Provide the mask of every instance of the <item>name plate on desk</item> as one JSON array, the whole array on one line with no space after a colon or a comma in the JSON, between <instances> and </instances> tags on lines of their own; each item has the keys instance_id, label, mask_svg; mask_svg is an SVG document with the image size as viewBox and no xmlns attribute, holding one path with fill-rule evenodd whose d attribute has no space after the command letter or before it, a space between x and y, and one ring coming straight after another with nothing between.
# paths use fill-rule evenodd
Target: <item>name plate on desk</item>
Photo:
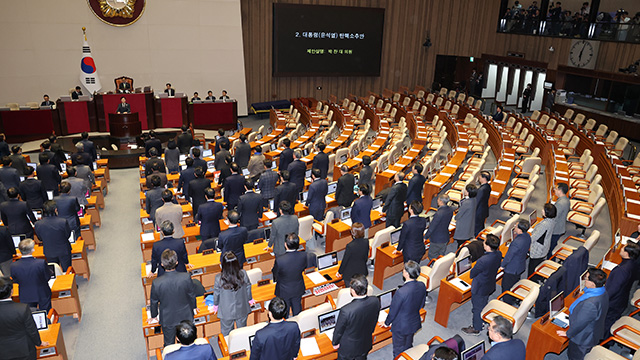
<instances>
[{"instance_id":1,"label":"name plate on desk","mask_svg":"<svg viewBox=\"0 0 640 360\"><path fill-rule=\"evenodd\" d=\"M66 290L64 291L60 291L58 294L58 298L62 298L71 297L71 292L70 290Z\"/></svg>"},{"instance_id":2,"label":"name plate on desk","mask_svg":"<svg viewBox=\"0 0 640 360\"><path fill-rule=\"evenodd\" d=\"M55 347L48 347L39 350L39 357L46 357L54 355L56 355L56 352Z\"/></svg>"},{"instance_id":3,"label":"name plate on desk","mask_svg":"<svg viewBox=\"0 0 640 360\"><path fill-rule=\"evenodd\" d=\"M195 269L190 271L191 276L194 276L203 274L203 269Z\"/></svg>"}]
</instances>

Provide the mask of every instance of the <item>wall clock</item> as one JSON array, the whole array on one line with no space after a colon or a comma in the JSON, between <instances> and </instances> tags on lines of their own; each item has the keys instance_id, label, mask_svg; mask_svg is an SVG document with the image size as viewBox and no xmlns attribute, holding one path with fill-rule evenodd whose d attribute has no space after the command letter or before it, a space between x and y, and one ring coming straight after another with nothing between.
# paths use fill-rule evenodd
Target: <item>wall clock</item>
<instances>
[{"instance_id":1,"label":"wall clock","mask_svg":"<svg viewBox=\"0 0 640 360\"><path fill-rule=\"evenodd\" d=\"M595 41L581 40L573 40L571 44L569 55L568 64L570 66L586 69L594 69L597 58L599 47L599 42Z\"/></svg>"}]
</instances>

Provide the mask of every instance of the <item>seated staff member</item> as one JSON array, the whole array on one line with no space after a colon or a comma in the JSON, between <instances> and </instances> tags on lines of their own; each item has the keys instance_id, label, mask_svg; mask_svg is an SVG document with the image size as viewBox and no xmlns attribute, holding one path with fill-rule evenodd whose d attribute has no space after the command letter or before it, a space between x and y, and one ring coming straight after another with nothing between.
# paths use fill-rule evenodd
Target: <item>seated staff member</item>
<instances>
[{"instance_id":1,"label":"seated staff member","mask_svg":"<svg viewBox=\"0 0 640 360\"><path fill-rule=\"evenodd\" d=\"M48 262L54 262L59 264L65 272L70 267L72 262L71 257L71 245L68 240L71 234L71 229L66 219L58 216L57 207L55 201L49 200L44 203L43 212L43 218L34 224L34 229L35 233L43 245L44 254Z\"/></svg>"},{"instance_id":2,"label":"seated staff member","mask_svg":"<svg viewBox=\"0 0 640 360\"><path fill-rule=\"evenodd\" d=\"M73 91L71 95L72 100L77 100L80 98L78 97L83 95L82 90L80 86L77 86L76 85L74 93Z\"/></svg>"},{"instance_id":3,"label":"seated staff member","mask_svg":"<svg viewBox=\"0 0 640 360\"><path fill-rule=\"evenodd\" d=\"M204 99L210 101L215 101L216 99L216 95L215 97L210 89L207 93L207 97Z\"/></svg>"},{"instance_id":4,"label":"seated staff member","mask_svg":"<svg viewBox=\"0 0 640 360\"><path fill-rule=\"evenodd\" d=\"M201 97L200 99L198 92L194 92L192 99L191 97L191 102L197 101L201 101Z\"/></svg>"},{"instance_id":5,"label":"seated staff member","mask_svg":"<svg viewBox=\"0 0 640 360\"><path fill-rule=\"evenodd\" d=\"M455 231L453 237L457 242L459 247L463 245L467 241L474 238L476 202L477 188L475 184L468 184L462 191L463 197L460 202L460 206L455 217L456 223Z\"/></svg>"},{"instance_id":6,"label":"seated staff member","mask_svg":"<svg viewBox=\"0 0 640 360\"><path fill-rule=\"evenodd\" d=\"M40 106L52 106L56 104L52 101L50 101L50 99L48 95L46 93L43 97L43 101L42 101Z\"/></svg>"},{"instance_id":7,"label":"seated staff member","mask_svg":"<svg viewBox=\"0 0 640 360\"><path fill-rule=\"evenodd\" d=\"M409 209L410 218L403 223L397 250L394 250L394 254L402 252L403 256L404 262L413 261L419 264L426 251L424 240L424 232L426 228L426 218L418 216L423 212L423 204L419 201L415 200L410 204Z\"/></svg>"},{"instance_id":8,"label":"seated staff member","mask_svg":"<svg viewBox=\"0 0 640 360\"><path fill-rule=\"evenodd\" d=\"M166 90L165 88L164 93L168 94L168 96L175 96L175 89L173 89L171 84L170 83L166 83Z\"/></svg>"},{"instance_id":9,"label":"seated staff member","mask_svg":"<svg viewBox=\"0 0 640 360\"><path fill-rule=\"evenodd\" d=\"M516 237L512 241L504 258L501 264L501 269L504 270L504 274L502 278L502 291L504 292L510 290L520 279L522 274L525 270L525 266L529 249L531 242L531 238L528 232L530 225L529 221L525 219L520 219L515 228Z\"/></svg>"},{"instance_id":10,"label":"seated staff member","mask_svg":"<svg viewBox=\"0 0 640 360\"><path fill-rule=\"evenodd\" d=\"M568 330L556 330L557 335L569 338L569 343L567 353L569 360L582 360L592 347L598 344L604 336L606 330L604 326L607 310L609 306L609 297L605 289L607 274L601 269L592 268L588 270L588 276L585 282L585 289L584 294L574 301L569 308L569 320L570 326Z\"/></svg>"},{"instance_id":11,"label":"seated staff member","mask_svg":"<svg viewBox=\"0 0 640 360\"><path fill-rule=\"evenodd\" d=\"M164 268L162 260L162 255L165 250L169 249L176 253L176 260L177 262L174 268L179 272L187 272L187 267L191 268L193 266L189 264L188 255L184 241L181 239L177 239L172 236L174 233L174 229L173 224L168 220L166 220L160 224L160 230L164 236L161 240L154 243L152 248L151 271L146 275L150 279L156 271L156 269L158 278L164 274L166 269Z\"/></svg>"},{"instance_id":12,"label":"seated staff member","mask_svg":"<svg viewBox=\"0 0 640 360\"><path fill-rule=\"evenodd\" d=\"M173 344L164 348L162 352L162 358L165 360L183 360L188 359L211 360L215 360L217 359L211 346L207 340L203 338L197 338L197 330L193 322L187 320L183 320L177 326L175 331L178 344Z\"/></svg>"},{"instance_id":13,"label":"seated staff member","mask_svg":"<svg viewBox=\"0 0 640 360\"><path fill-rule=\"evenodd\" d=\"M626 308L628 304L631 288L636 278L638 271L637 259L640 257L640 246L630 241L621 249L619 253L622 260L610 273L606 283L606 290L609 297L609 306L606 317L605 324L605 330L608 333L613 323L619 319Z\"/></svg>"},{"instance_id":14,"label":"seated staff member","mask_svg":"<svg viewBox=\"0 0 640 360\"><path fill-rule=\"evenodd\" d=\"M371 226L371 213L372 209L373 201L370 196L371 188L369 184L361 184L358 191L359 197L354 202L352 206L351 215L351 220L353 225L357 222L362 224L364 228L364 237L368 239L368 231Z\"/></svg>"},{"instance_id":15,"label":"seated staff member","mask_svg":"<svg viewBox=\"0 0 640 360\"><path fill-rule=\"evenodd\" d=\"M446 247L449 241L449 225L453 216L453 209L447 205L450 199L448 195L444 194L439 195L437 200L438 208L432 220L424 237L425 240L430 240L430 244L428 256L430 260L445 254Z\"/></svg>"},{"instance_id":16,"label":"seated staff member","mask_svg":"<svg viewBox=\"0 0 640 360\"><path fill-rule=\"evenodd\" d=\"M51 307L51 290L48 284L48 280L50 279L50 275L47 263L44 259L35 259L32 255L35 246L35 242L31 239L24 239L19 244L19 249L21 253L21 258L11 264L11 271L5 275L10 275L19 286L19 299L21 303L29 304L30 307L48 311Z\"/></svg>"},{"instance_id":17,"label":"seated staff member","mask_svg":"<svg viewBox=\"0 0 640 360\"><path fill-rule=\"evenodd\" d=\"M273 269L273 277L276 284L275 295L284 299L287 304L290 308L293 316L298 315L302 310L301 298L305 291L305 287L303 273L307 266L307 256L306 251L298 251L299 245L299 238L296 232L286 235L285 244L286 253L276 257Z\"/></svg>"},{"instance_id":18,"label":"seated staff member","mask_svg":"<svg viewBox=\"0 0 640 360\"><path fill-rule=\"evenodd\" d=\"M231 98L227 95L227 91L226 90L222 90L221 96L218 98L221 100L227 100Z\"/></svg>"},{"instance_id":19,"label":"seated staff member","mask_svg":"<svg viewBox=\"0 0 640 360\"><path fill-rule=\"evenodd\" d=\"M386 327L391 326L394 359L404 351L412 347L414 334L422 327L420 315L420 309L424 308L427 294L425 283L417 280L420 274L420 264L414 261L410 260L405 262L402 274L405 281L403 285L397 290L392 299L388 316L384 323L379 325Z\"/></svg>"},{"instance_id":20,"label":"seated staff member","mask_svg":"<svg viewBox=\"0 0 640 360\"><path fill-rule=\"evenodd\" d=\"M347 244L344 255L336 276L342 278L345 284L349 284L352 278L357 274L368 275L367 263L369 254L369 243L367 238L366 238L363 224L359 222L353 222L351 229L352 241Z\"/></svg>"},{"instance_id":21,"label":"seated staff member","mask_svg":"<svg viewBox=\"0 0 640 360\"><path fill-rule=\"evenodd\" d=\"M555 224L555 220L557 212L555 206L550 203L546 203L543 208L544 218L543 220L535 225L531 234L531 244L529 254L530 257L528 269L528 276L534 273L537 266L545 260L550 247L552 234Z\"/></svg>"},{"instance_id":22,"label":"seated staff member","mask_svg":"<svg viewBox=\"0 0 640 360\"><path fill-rule=\"evenodd\" d=\"M222 271L215 276L213 299L214 303L213 307L213 311L220 320L221 332L226 337L234 327L234 322L237 328L245 327L247 322L247 318L251 311L250 305L256 304L252 297L251 284L247 274L237 258L232 252L228 251L221 254L221 265Z\"/></svg>"},{"instance_id":23,"label":"seated staff member","mask_svg":"<svg viewBox=\"0 0 640 360\"><path fill-rule=\"evenodd\" d=\"M117 114L127 114L131 113L131 109L129 104L127 103L126 98L127 97L122 96L120 100L122 100L121 101L116 111Z\"/></svg>"},{"instance_id":24,"label":"seated staff member","mask_svg":"<svg viewBox=\"0 0 640 360\"><path fill-rule=\"evenodd\" d=\"M483 328L484 323L481 316L482 309L487 305L489 296L496 290L496 278L502 258L502 256L498 249L500 245L500 239L496 236L492 234L488 234L484 243L485 254L479 259L471 270L470 276L472 280L471 294L473 321L473 325L462 329L463 332L469 335L478 335Z\"/></svg>"},{"instance_id":25,"label":"seated staff member","mask_svg":"<svg viewBox=\"0 0 640 360\"><path fill-rule=\"evenodd\" d=\"M502 316L498 315L490 322L488 329L488 335L491 342L491 348L486 352L482 358L486 360L525 360L526 352L525 344L519 339L513 339L513 326L511 322Z\"/></svg>"},{"instance_id":26,"label":"seated staff member","mask_svg":"<svg viewBox=\"0 0 640 360\"><path fill-rule=\"evenodd\" d=\"M504 119L503 107L500 105L498 105L495 114L491 116L493 120L499 123L501 123Z\"/></svg>"},{"instance_id":27,"label":"seated staff member","mask_svg":"<svg viewBox=\"0 0 640 360\"><path fill-rule=\"evenodd\" d=\"M309 185L308 196L305 204L309 209L309 214L313 216L315 220L320 221L324 220L326 205L326 198L328 191L328 184L326 179L321 176L321 170L315 167L312 171L312 178L313 182Z\"/></svg>"},{"instance_id":28,"label":"seated staff member","mask_svg":"<svg viewBox=\"0 0 640 360\"><path fill-rule=\"evenodd\" d=\"M209 187L204 190L206 199L205 203L200 205L196 217L196 222L200 224L200 234L202 239L204 240L218 237L220 232L220 225L219 221L223 218L224 207L222 203L215 201L215 190Z\"/></svg>"},{"instance_id":29,"label":"seated staff member","mask_svg":"<svg viewBox=\"0 0 640 360\"><path fill-rule=\"evenodd\" d=\"M268 315L269 321L267 325L256 332L251 347L251 351L250 360L293 360L299 354L301 336L299 327L297 323L293 321L285 321L285 317L289 312L286 302L278 296L270 301L268 309Z\"/></svg>"}]
</instances>

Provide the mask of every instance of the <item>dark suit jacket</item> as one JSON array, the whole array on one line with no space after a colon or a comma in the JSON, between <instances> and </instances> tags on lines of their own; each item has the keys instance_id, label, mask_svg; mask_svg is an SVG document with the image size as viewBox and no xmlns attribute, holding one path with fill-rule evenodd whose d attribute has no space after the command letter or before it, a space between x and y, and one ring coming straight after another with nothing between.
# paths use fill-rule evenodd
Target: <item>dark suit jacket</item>
<instances>
[{"instance_id":1,"label":"dark suit jacket","mask_svg":"<svg viewBox=\"0 0 640 360\"><path fill-rule=\"evenodd\" d=\"M72 91L71 97L72 99L77 100L80 98L78 97L84 94L81 91L77 92L79 91L74 91L73 93Z\"/></svg>"},{"instance_id":2,"label":"dark suit jacket","mask_svg":"<svg viewBox=\"0 0 640 360\"><path fill-rule=\"evenodd\" d=\"M162 145L160 140L156 138L151 138L153 139L146 140L145 143L145 155L146 157L150 157L149 151L152 147L157 149L158 156L159 155L163 153L162 149Z\"/></svg>"},{"instance_id":3,"label":"dark suit jacket","mask_svg":"<svg viewBox=\"0 0 640 360\"><path fill-rule=\"evenodd\" d=\"M5 186L8 189L12 187L19 187L20 181L20 177L21 175L18 170L12 167L0 167L0 180Z\"/></svg>"},{"instance_id":4,"label":"dark suit jacket","mask_svg":"<svg viewBox=\"0 0 640 360\"><path fill-rule=\"evenodd\" d=\"M42 209L44 201L48 199L44 188L41 181L34 178L28 178L20 183L19 187L20 191L20 195L23 200L27 202L28 206L32 209Z\"/></svg>"},{"instance_id":5,"label":"dark suit jacket","mask_svg":"<svg viewBox=\"0 0 640 360\"><path fill-rule=\"evenodd\" d=\"M277 182L279 178L277 173L272 170L265 170L260 176L258 184L258 188L260 191L261 196L265 199L270 199L274 198L276 194L276 190L275 190Z\"/></svg>"},{"instance_id":6,"label":"dark suit jacket","mask_svg":"<svg viewBox=\"0 0 640 360\"><path fill-rule=\"evenodd\" d=\"M225 136L220 137L216 136L216 140L214 150L215 155L217 156L218 153L221 149L221 144L224 142L229 143L229 141L227 137Z\"/></svg>"},{"instance_id":7,"label":"dark suit jacket","mask_svg":"<svg viewBox=\"0 0 640 360\"><path fill-rule=\"evenodd\" d=\"M44 165L38 165L36 170L37 174L38 180L40 180L45 191L53 191L56 196L58 193L58 188L62 180L58 170L55 165L51 164L46 164Z\"/></svg>"},{"instance_id":8,"label":"dark suit jacket","mask_svg":"<svg viewBox=\"0 0 640 360\"><path fill-rule=\"evenodd\" d=\"M182 132L177 138L177 144L176 144L180 152L180 154L187 154L193 143L193 139L191 134L188 132Z\"/></svg>"},{"instance_id":9,"label":"dark suit jacket","mask_svg":"<svg viewBox=\"0 0 640 360\"><path fill-rule=\"evenodd\" d=\"M609 299L609 308L620 313L625 310L628 304L630 292L634 281L634 274L637 270L637 265L634 260L628 259L623 259L620 264L613 269L607 278L605 286Z\"/></svg>"},{"instance_id":10,"label":"dark suit jacket","mask_svg":"<svg viewBox=\"0 0 640 360\"><path fill-rule=\"evenodd\" d=\"M31 311L28 305L11 301L0 301L0 349L2 349L2 356L7 359L23 359L36 360L36 346L41 344L40 336L33 319Z\"/></svg>"},{"instance_id":11,"label":"dark suit jacket","mask_svg":"<svg viewBox=\"0 0 640 360\"><path fill-rule=\"evenodd\" d=\"M321 173L321 178L324 179L327 177L329 164L329 157L326 153L322 152L318 152L314 157L312 165L312 168L316 168L320 169Z\"/></svg>"},{"instance_id":12,"label":"dark suit jacket","mask_svg":"<svg viewBox=\"0 0 640 360\"><path fill-rule=\"evenodd\" d=\"M92 161L95 161L97 158L97 152L94 144L93 141L86 139L88 140L83 140L79 141L84 145L84 150L85 152L90 154L92 158Z\"/></svg>"},{"instance_id":13,"label":"dark suit jacket","mask_svg":"<svg viewBox=\"0 0 640 360\"><path fill-rule=\"evenodd\" d=\"M299 160L293 160L289 165L287 169L290 173L290 182L295 183L297 192L302 192L304 187L304 183L306 168L306 164Z\"/></svg>"},{"instance_id":14,"label":"dark suit jacket","mask_svg":"<svg viewBox=\"0 0 640 360\"><path fill-rule=\"evenodd\" d=\"M361 196L354 201L351 212L351 219L352 223L360 222L364 225L365 229L371 228L371 213L373 201L370 196Z\"/></svg>"},{"instance_id":15,"label":"dark suit jacket","mask_svg":"<svg viewBox=\"0 0 640 360\"><path fill-rule=\"evenodd\" d=\"M419 311L424 307L427 293L425 283L416 280L407 282L395 292L391 304L388 317L385 322L386 326L391 325L391 330L394 334L407 335L412 335L422 327Z\"/></svg>"},{"instance_id":16,"label":"dark suit jacket","mask_svg":"<svg viewBox=\"0 0 640 360\"><path fill-rule=\"evenodd\" d=\"M156 176L160 178L160 185L163 189L167 184L168 182L166 173L157 171L154 171L147 176L145 181L147 189L152 187L151 182L152 176Z\"/></svg>"},{"instance_id":17,"label":"dark suit jacket","mask_svg":"<svg viewBox=\"0 0 640 360\"><path fill-rule=\"evenodd\" d=\"M592 297L578 303L569 317L570 326L567 332L567 337L573 342L579 345L586 346L592 346L597 345L604 336L606 330L604 325L607 311L609 307L609 299L606 292L599 296Z\"/></svg>"},{"instance_id":18,"label":"dark suit jacket","mask_svg":"<svg viewBox=\"0 0 640 360\"><path fill-rule=\"evenodd\" d=\"M527 256L531 242L531 238L528 233L524 233L517 236L511 243L501 265L506 273L518 275L522 273L525 269Z\"/></svg>"},{"instance_id":19,"label":"dark suit jacket","mask_svg":"<svg viewBox=\"0 0 640 360\"><path fill-rule=\"evenodd\" d=\"M580 282L579 278L582 273L588 268L589 257L589 253L584 246L580 246L572 252L572 254L564 261L563 266L567 272L567 278L566 285L564 290L566 295L573 291L577 286L578 288Z\"/></svg>"},{"instance_id":20,"label":"dark suit jacket","mask_svg":"<svg viewBox=\"0 0 640 360\"><path fill-rule=\"evenodd\" d=\"M285 181L276 188L276 194L274 200L274 204L276 208L279 206L280 202L284 201L288 201L293 207L297 203L298 197L298 192L295 184L289 181Z\"/></svg>"},{"instance_id":21,"label":"dark suit jacket","mask_svg":"<svg viewBox=\"0 0 640 360\"><path fill-rule=\"evenodd\" d=\"M298 356L301 334L297 323L292 321L283 321L278 323L270 322L263 328L257 331L251 347L251 351L250 360L291 360Z\"/></svg>"},{"instance_id":22,"label":"dark suit jacket","mask_svg":"<svg viewBox=\"0 0 640 360\"><path fill-rule=\"evenodd\" d=\"M26 161L22 154L13 154L9 156L11 158L12 162L11 167L12 167L19 171L17 172L21 175L26 175L26 171L27 165Z\"/></svg>"},{"instance_id":23,"label":"dark suit jacket","mask_svg":"<svg viewBox=\"0 0 640 360\"><path fill-rule=\"evenodd\" d=\"M178 264L175 271L182 272L186 272L186 266L189 262L186 247L184 241L181 239L176 239L172 237L165 237L152 245L152 258L151 263L152 267L151 272L158 270L157 274L158 278L164 274L165 270L161 265L161 256L163 251L167 249L177 252Z\"/></svg>"},{"instance_id":24,"label":"dark suit jacket","mask_svg":"<svg viewBox=\"0 0 640 360\"><path fill-rule=\"evenodd\" d=\"M394 219L400 219L404 213L404 203L406 199L407 195L407 185L401 182L393 185L390 190L385 200L383 208L383 212L385 212L387 218Z\"/></svg>"},{"instance_id":25,"label":"dark suit jacket","mask_svg":"<svg viewBox=\"0 0 640 360\"><path fill-rule=\"evenodd\" d=\"M289 299L303 295L305 291L305 286L303 277L303 273L307 266L307 255L306 251L288 251L283 254L276 257L273 270L274 281L276 281L275 295L285 299Z\"/></svg>"},{"instance_id":26,"label":"dark suit jacket","mask_svg":"<svg viewBox=\"0 0 640 360\"><path fill-rule=\"evenodd\" d=\"M355 185L355 175L348 173L338 178L335 196L338 205L345 207L350 207L354 200L355 200L356 196L353 190Z\"/></svg>"},{"instance_id":27,"label":"dark suit jacket","mask_svg":"<svg viewBox=\"0 0 640 360\"><path fill-rule=\"evenodd\" d=\"M328 192L328 185L327 181L323 178L317 179L309 186L308 198L307 196L306 205L309 209L309 213L315 218L313 219L320 221L324 219L324 212L326 208L326 201L325 197Z\"/></svg>"},{"instance_id":28,"label":"dark suit jacket","mask_svg":"<svg viewBox=\"0 0 640 360\"><path fill-rule=\"evenodd\" d=\"M486 253L479 259L471 270L470 276L472 280L472 296L476 294L482 296L487 296L494 292L496 287L496 275L501 264L502 256L500 252L498 250Z\"/></svg>"},{"instance_id":29,"label":"dark suit jacket","mask_svg":"<svg viewBox=\"0 0 640 360\"><path fill-rule=\"evenodd\" d=\"M225 160L226 156L227 155L231 155L229 151L225 149L220 149L222 150L217 151L215 155L214 164L215 169L218 170L223 170L221 169L225 167L227 168L229 167Z\"/></svg>"},{"instance_id":30,"label":"dark suit jacket","mask_svg":"<svg viewBox=\"0 0 640 360\"><path fill-rule=\"evenodd\" d=\"M251 154L251 147L249 143L243 142L239 142L235 148L234 159L240 168L246 168L249 162Z\"/></svg>"},{"instance_id":31,"label":"dark suit jacket","mask_svg":"<svg viewBox=\"0 0 640 360\"><path fill-rule=\"evenodd\" d=\"M196 221L200 223L200 234L202 239L206 239L218 237L220 230L220 226L219 221L222 217L224 207L222 203L211 200L200 205L196 217Z\"/></svg>"},{"instance_id":32,"label":"dark suit jacket","mask_svg":"<svg viewBox=\"0 0 640 360\"><path fill-rule=\"evenodd\" d=\"M178 184L178 191L182 191L182 192L185 196L185 197L188 201L190 200L189 195L189 183L190 181L195 179L196 177L194 172L195 168L191 167L181 171Z\"/></svg>"},{"instance_id":33,"label":"dark suit jacket","mask_svg":"<svg viewBox=\"0 0 640 360\"><path fill-rule=\"evenodd\" d=\"M206 188L210 188L212 181L205 177L201 178L197 178L190 181L189 186L189 197L191 201L194 213L197 213L198 207L206 202L205 191Z\"/></svg>"},{"instance_id":34,"label":"dark suit jacket","mask_svg":"<svg viewBox=\"0 0 640 360\"><path fill-rule=\"evenodd\" d=\"M131 113L131 109L130 104L126 103L124 104L120 103L117 108L116 112L119 113Z\"/></svg>"},{"instance_id":35,"label":"dark suit jacket","mask_svg":"<svg viewBox=\"0 0 640 360\"><path fill-rule=\"evenodd\" d=\"M438 208L430 224L427 232L424 236L424 238L429 240L434 243L445 243L449 241L449 232L448 228L452 218L453 214L453 209L446 205Z\"/></svg>"},{"instance_id":36,"label":"dark suit jacket","mask_svg":"<svg viewBox=\"0 0 640 360\"><path fill-rule=\"evenodd\" d=\"M373 185L373 169L368 165L362 167L359 173L359 175L358 182L359 186L366 184Z\"/></svg>"},{"instance_id":37,"label":"dark suit jacket","mask_svg":"<svg viewBox=\"0 0 640 360\"><path fill-rule=\"evenodd\" d=\"M241 265L246 261L244 250L244 245L247 241L248 237L248 232L246 228L237 226L238 227L231 227L224 231L219 234L218 243L218 247L223 255L227 251L233 252L236 256Z\"/></svg>"},{"instance_id":38,"label":"dark suit jacket","mask_svg":"<svg viewBox=\"0 0 640 360\"><path fill-rule=\"evenodd\" d=\"M207 162L199 157L197 158L194 157L194 162L193 167L195 168L200 167L205 171L208 169Z\"/></svg>"},{"instance_id":39,"label":"dark suit jacket","mask_svg":"<svg viewBox=\"0 0 640 360\"><path fill-rule=\"evenodd\" d=\"M218 248L217 243L218 239L217 237L215 238L210 238L202 241L197 251L199 253L201 253L206 250L211 249L217 250Z\"/></svg>"},{"instance_id":40,"label":"dark suit jacket","mask_svg":"<svg viewBox=\"0 0 640 360\"><path fill-rule=\"evenodd\" d=\"M12 153L11 152L7 142L5 141L0 141L0 155L1 157L8 156Z\"/></svg>"},{"instance_id":41,"label":"dark suit jacket","mask_svg":"<svg viewBox=\"0 0 640 360\"><path fill-rule=\"evenodd\" d=\"M163 276L155 279L152 284L150 296L150 309L152 317L157 317L159 312L160 318L160 323L165 326L173 326L177 325L184 320L193 320L193 310L196 306L195 286L189 274L175 271L170 271ZM158 312L158 303L161 304Z\"/></svg>"},{"instance_id":42,"label":"dark suit jacket","mask_svg":"<svg viewBox=\"0 0 640 360\"><path fill-rule=\"evenodd\" d=\"M145 177L147 177L153 173L152 169L154 164L157 163L160 165L159 170L160 172L164 173L166 172L166 168L165 161L160 157L151 157L146 161L145 166Z\"/></svg>"},{"instance_id":43,"label":"dark suit jacket","mask_svg":"<svg viewBox=\"0 0 640 360\"><path fill-rule=\"evenodd\" d=\"M146 210L149 215L151 220L155 221L155 214L156 210L164 204L162 197L162 193L164 189L160 187L146 191L145 206ZM194 212L195 214L195 209Z\"/></svg>"},{"instance_id":44,"label":"dark suit jacket","mask_svg":"<svg viewBox=\"0 0 640 360\"><path fill-rule=\"evenodd\" d=\"M206 339L198 338L194 343L188 346L181 345L177 350L166 353L163 358L165 360L191 360L195 359L206 360L216 360L217 358L210 344Z\"/></svg>"},{"instance_id":45,"label":"dark suit jacket","mask_svg":"<svg viewBox=\"0 0 640 360\"><path fill-rule=\"evenodd\" d=\"M77 198L68 194L61 194L61 195L54 197L58 210L58 215L66 219L69 225L72 230L80 230L80 223L78 215L78 211L80 210L80 206L77 200Z\"/></svg>"},{"instance_id":46,"label":"dark suit jacket","mask_svg":"<svg viewBox=\"0 0 640 360\"><path fill-rule=\"evenodd\" d=\"M71 245L68 240L71 234L71 229L66 219L58 216L52 216L43 218L34 224L34 229L36 234L43 244L44 252L45 257L71 256Z\"/></svg>"},{"instance_id":47,"label":"dark suit jacket","mask_svg":"<svg viewBox=\"0 0 640 360\"><path fill-rule=\"evenodd\" d=\"M252 191L250 191L240 196L238 204L238 211L241 216L240 221L240 225L244 227L250 227L259 225L259 221L262 217L263 213L263 199L261 195Z\"/></svg>"},{"instance_id":48,"label":"dark suit jacket","mask_svg":"<svg viewBox=\"0 0 640 360\"><path fill-rule=\"evenodd\" d=\"M31 224L36 222L36 218L28 206L26 202L15 199L11 199L0 204L0 212L3 224L8 227L11 234L13 235L29 233L33 231Z\"/></svg>"},{"instance_id":49,"label":"dark suit jacket","mask_svg":"<svg viewBox=\"0 0 640 360\"><path fill-rule=\"evenodd\" d=\"M476 224L478 221L483 222L487 218L489 213L489 209L488 202L490 197L491 189L490 185L488 183L479 186L476 198Z\"/></svg>"},{"instance_id":50,"label":"dark suit jacket","mask_svg":"<svg viewBox=\"0 0 640 360\"><path fill-rule=\"evenodd\" d=\"M227 209L234 209L238 204L240 196L244 194L245 190L244 183L245 185L245 178L240 174L233 174L225 179L224 188L224 200L227 204Z\"/></svg>"},{"instance_id":51,"label":"dark suit jacket","mask_svg":"<svg viewBox=\"0 0 640 360\"><path fill-rule=\"evenodd\" d=\"M19 298L21 303L39 303L39 310L47 310L51 308L51 290L48 284L50 276L46 261L42 259L38 259L31 257L24 257L11 264L11 276L15 282L19 284Z\"/></svg>"},{"instance_id":52,"label":"dark suit jacket","mask_svg":"<svg viewBox=\"0 0 640 360\"><path fill-rule=\"evenodd\" d=\"M419 175L415 175L409 180L408 185L406 202L408 206L409 205L416 200L422 203L423 198L422 196L424 185L426 178L421 174L417 174Z\"/></svg>"},{"instance_id":53,"label":"dark suit jacket","mask_svg":"<svg viewBox=\"0 0 640 360\"><path fill-rule=\"evenodd\" d=\"M493 343L491 347L485 354L482 359L491 360L521 360L525 359L526 354L526 350L525 345L522 340L518 339L513 339L506 341L497 343Z\"/></svg>"},{"instance_id":54,"label":"dark suit jacket","mask_svg":"<svg viewBox=\"0 0 640 360\"><path fill-rule=\"evenodd\" d=\"M93 168L93 162L92 158L90 154L84 151L82 152L77 152L71 155L71 159L72 163L73 166L77 166L83 164L89 166L92 170ZM79 155L83 158L82 159L79 163L76 157L78 155Z\"/></svg>"},{"instance_id":55,"label":"dark suit jacket","mask_svg":"<svg viewBox=\"0 0 640 360\"><path fill-rule=\"evenodd\" d=\"M12 259L16 252L14 244L10 233L6 226L0 226L0 262L4 262ZM5 276L8 274L4 274Z\"/></svg>"},{"instance_id":56,"label":"dark suit jacket","mask_svg":"<svg viewBox=\"0 0 640 360\"><path fill-rule=\"evenodd\" d=\"M290 148L286 148L280 153L279 158L279 168L278 166L279 171L286 170L288 170L288 167L291 162L293 162L293 155L294 151Z\"/></svg>"},{"instance_id":57,"label":"dark suit jacket","mask_svg":"<svg viewBox=\"0 0 640 360\"><path fill-rule=\"evenodd\" d=\"M342 356L346 358L354 358L368 353L372 348L372 334L375 329L377 321L377 315L380 310L380 304L377 298L372 296L367 296L360 299L356 298L350 303L341 308L341 309L334 332L332 344L335 345L341 344L338 350L338 356Z\"/></svg>"},{"instance_id":58,"label":"dark suit jacket","mask_svg":"<svg viewBox=\"0 0 640 360\"><path fill-rule=\"evenodd\" d=\"M426 251L424 241L424 231L426 228L426 219L418 216L413 216L403 223L403 224L397 249L402 250L403 254L404 262L411 260L415 261L419 264Z\"/></svg>"},{"instance_id":59,"label":"dark suit jacket","mask_svg":"<svg viewBox=\"0 0 640 360\"><path fill-rule=\"evenodd\" d=\"M171 88L172 89L166 89L165 88L164 93L166 93L170 96L175 96L175 89Z\"/></svg>"},{"instance_id":60,"label":"dark suit jacket","mask_svg":"<svg viewBox=\"0 0 640 360\"><path fill-rule=\"evenodd\" d=\"M345 253L339 268L338 271L342 276L345 286L349 286L352 277L357 274L368 275L367 263L369 254L369 244L368 239L364 238L354 239L346 245Z\"/></svg>"}]
</instances>

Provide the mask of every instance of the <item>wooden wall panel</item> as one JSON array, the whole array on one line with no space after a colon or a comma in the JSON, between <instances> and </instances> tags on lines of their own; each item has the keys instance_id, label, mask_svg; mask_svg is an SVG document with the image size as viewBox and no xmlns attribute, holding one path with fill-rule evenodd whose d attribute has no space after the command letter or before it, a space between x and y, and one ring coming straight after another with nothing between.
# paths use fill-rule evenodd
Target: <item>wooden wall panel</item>
<instances>
[{"instance_id":1,"label":"wooden wall panel","mask_svg":"<svg viewBox=\"0 0 640 360\"><path fill-rule=\"evenodd\" d=\"M571 39L565 39L504 34L496 32L500 2L493 0L450 0L444 1L423 0L241 0L243 24L248 103L303 96L326 100L331 93L340 99L350 93L360 96L370 91L381 92L384 88L395 89L404 85L412 89L416 85L431 87L437 54L479 57L483 54L505 56L508 51L525 52L525 59L549 63L550 70L555 70L559 64L566 66ZM272 77L272 2L304 4L373 7L382 7L386 9L382 53L381 76L374 77ZM634 44L601 42L597 65L598 70L614 72L640 58L640 45ZM427 49L422 46L428 33L434 46ZM548 50L551 45L556 49L553 53ZM322 86L322 90L316 90L316 86Z\"/></svg>"}]
</instances>

